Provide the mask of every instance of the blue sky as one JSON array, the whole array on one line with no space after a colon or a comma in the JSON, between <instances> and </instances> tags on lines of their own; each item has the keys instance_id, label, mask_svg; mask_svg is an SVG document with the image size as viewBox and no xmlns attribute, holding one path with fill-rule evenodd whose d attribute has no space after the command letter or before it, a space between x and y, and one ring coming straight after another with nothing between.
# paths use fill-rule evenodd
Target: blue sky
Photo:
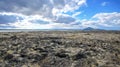
<instances>
[{"instance_id":1,"label":"blue sky","mask_svg":"<svg viewBox=\"0 0 120 67\"><path fill-rule=\"evenodd\" d=\"M96 28L110 30L120 30L120 0L0 0L0 29L82 29L87 27L91 27Z\"/></svg>"}]
</instances>

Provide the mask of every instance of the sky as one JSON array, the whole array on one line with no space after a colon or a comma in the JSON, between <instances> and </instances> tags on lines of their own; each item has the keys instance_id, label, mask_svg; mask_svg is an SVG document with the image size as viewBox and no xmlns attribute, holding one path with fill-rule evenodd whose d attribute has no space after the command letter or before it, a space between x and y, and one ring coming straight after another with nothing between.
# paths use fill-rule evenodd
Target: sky
<instances>
[{"instance_id":1,"label":"sky","mask_svg":"<svg viewBox=\"0 0 120 67\"><path fill-rule=\"evenodd\" d=\"M81 29L89 27L101 29L112 30L120 30L120 0L0 0L0 29Z\"/></svg>"}]
</instances>

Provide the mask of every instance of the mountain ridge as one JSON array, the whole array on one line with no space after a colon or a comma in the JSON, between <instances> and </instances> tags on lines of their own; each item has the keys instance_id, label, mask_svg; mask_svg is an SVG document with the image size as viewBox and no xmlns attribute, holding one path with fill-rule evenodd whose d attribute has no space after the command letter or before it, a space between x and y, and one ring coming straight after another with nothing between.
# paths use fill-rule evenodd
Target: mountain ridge
<instances>
[{"instance_id":1,"label":"mountain ridge","mask_svg":"<svg viewBox=\"0 0 120 67\"><path fill-rule=\"evenodd\" d=\"M103 29L93 28L91 27L87 27L81 30L86 31L96 31L105 30Z\"/></svg>"}]
</instances>

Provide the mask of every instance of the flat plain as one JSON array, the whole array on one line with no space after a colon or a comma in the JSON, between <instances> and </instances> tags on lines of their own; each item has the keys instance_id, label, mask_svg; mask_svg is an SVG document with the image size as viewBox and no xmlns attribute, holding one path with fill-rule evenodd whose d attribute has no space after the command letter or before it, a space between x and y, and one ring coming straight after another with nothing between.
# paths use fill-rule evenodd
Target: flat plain
<instances>
[{"instance_id":1,"label":"flat plain","mask_svg":"<svg viewBox=\"0 0 120 67\"><path fill-rule=\"evenodd\" d=\"M0 67L120 67L120 31L41 31L39 32L0 32Z\"/></svg>"}]
</instances>

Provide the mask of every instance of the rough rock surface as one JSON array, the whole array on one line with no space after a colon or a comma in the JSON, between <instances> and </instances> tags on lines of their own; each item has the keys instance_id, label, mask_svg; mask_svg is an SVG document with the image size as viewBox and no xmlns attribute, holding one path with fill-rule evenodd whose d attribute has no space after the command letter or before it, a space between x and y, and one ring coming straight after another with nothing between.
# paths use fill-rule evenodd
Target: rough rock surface
<instances>
[{"instance_id":1,"label":"rough rock surface","mask_svg":"<svg viewBox=\"0 0 120 67\"><path fill-rule=\"evenodd\" d=\"M94 31L92 32L86 31L88 32L74 31L44 31L39 32L1 32L0 35L0 67L120 67L120 32L116 32L108 31L107 32L103 31L98 32Z\"/></svg>"}]
</instances>

